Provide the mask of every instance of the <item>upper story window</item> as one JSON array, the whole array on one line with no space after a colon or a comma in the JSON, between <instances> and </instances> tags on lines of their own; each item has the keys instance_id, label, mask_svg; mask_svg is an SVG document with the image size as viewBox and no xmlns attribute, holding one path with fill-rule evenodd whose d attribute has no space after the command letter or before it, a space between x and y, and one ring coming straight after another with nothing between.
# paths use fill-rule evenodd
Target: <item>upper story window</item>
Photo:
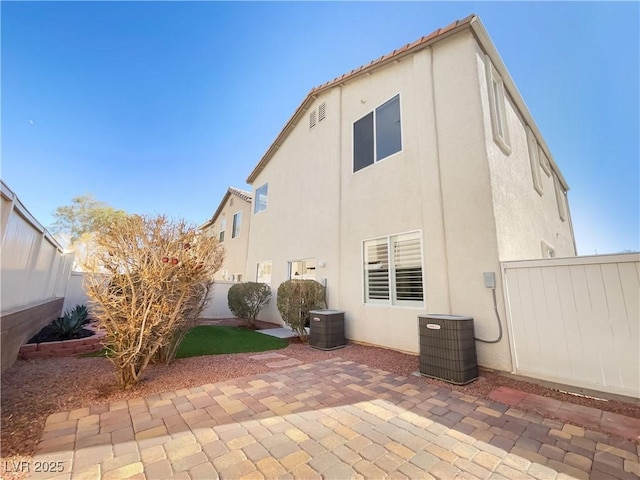
<instances>
[{"instance_id":1,"label":"upper story window","mask_svg":"<svg viewBox=\"0 0 640 480\"><path fill-rule=\"evenodd\" d=\"M254 204L254 213L257 213L266 210L267 206L268 198L268 183L266 183L260 187L256 190Z\"/></svg>"},{"instance_id":2,"label":"upper story window","mask_svg":"<svg viewBox=\"0 0 640 480\"><path fill-rule=\"evenodd\" d=\"M241 221L241 216L242 212L237 212L233 217L232 234L232 238L236 238L240 235Z\"/></svg>"},{"instance_id":3,"label":"upper story window","mask_svg":"<svg viewBox=\"0 0 640 480\"><path fill-rule=\"evenodd\" d=\"M422 269L422 253L420 231L368 240L363 243L364 252L364 296L366 304L375 304L409 306L422 306L424 302L424 295Z\"/></svg>"},{"instance_id":4,"label":"upper story window","mask_svg":"<svg viewBox=\"0 0 640 480\"><path fill-rule=\"evenodd\" d=\"M543 195L543 187L541 171L541 162L539 157L541 152L537 140L535 136L529 127L527 127L527 137L529 153L530 165L534 188L538 194Z\"/></svg>"},{"instance_id":5,"label":"upper story window","mask_svg":"<svg viewBox=\"0 0 640 480\"><path fill-rule=\"evenodd\" d=\"M559 179L554 172L554 182L556 198L559 216L559 218L563 221L567 220L567 208L566 193Z\"/></svg>"},{"instance_id":6,"label":"upper story window","mask_svg":"<svg viewBox=\"0 0 640 480\"><path fill-rule=\"evenodd\" d=\"M222 219L220 223L220 227L219 240L220 242L224 242L226 226L226 219Z\"/></svg>"},{"instance_id":7,"label":"upper story window","mask_svg":"<svg viewBox=\"0 0 640 480\"><path fill-rule=\"evenodd\" d=\"M354 158L353 171L356 172L402 150L401 125L400 102L399 94L377 108L354 123Z\"/></svg>"},{"instance_id":8,"label":"upper story window","mask_svg":"<svg viewBox=\"0 0 640 480\"><path fill-rule=\"evenodd\" d=\"M539 145L539 157L540 165L542 169L548 178L551 174L551 169L549 160L543 149L541 145Z\"/></svg>"},{"instance_id":9,"label":"upper story window","mask_svg":"<svg viewBox=\"0 0 640 480\"><path fill-rule=\"evenodd\" d=\"M488 55L486 57L486 68L488 84L489 100L492 128L494 140L507 156L511 152L510 143L510 139L507 120L504 82L493 65Z\"/></svg>"}]
</instances>

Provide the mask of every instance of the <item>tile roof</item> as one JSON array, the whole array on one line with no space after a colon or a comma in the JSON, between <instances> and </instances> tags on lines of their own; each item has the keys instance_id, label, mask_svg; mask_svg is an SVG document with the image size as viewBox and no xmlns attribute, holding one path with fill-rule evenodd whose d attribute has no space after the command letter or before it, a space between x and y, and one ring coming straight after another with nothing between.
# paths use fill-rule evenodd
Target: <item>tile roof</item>
<instances>
[{"instance_id":1,"label":"tile roof","mask_svg":"<svg viewBox=\"0 0 640 480\"><path fill-rule=\"evenodd\" d=\"M228 188L213 216L199 227L201 230L205 228L214 223L214 222L222 210L227 201L229 197L233 194L237 196L241 199L247 202L251 202L252 198L251 192L240 189L233 187L228 187Z\"/></svg>"},{"instance_id":2,"label":"tile roof","mask_svg":"<svg viewBox=\"0 0 640 480\"><path fill-rule=\"evenodd\" d=\"M251 192L250 192L240 189L233 187L229 187L228 191L229 191L235 194L244 200L249 202L252 200L252 196Z\"/></svg>"},{"instance_id":3,"label":"tile roof","mask_svg":"<svg viewBox=\"0 0 640 480\"><path fill-rule=\"evenodd\" d=\"M461 20L456 21L445 27L437 30L426 36L424 36L419 39L377 59L372 61L368 64L355 69L321 85L313 88L308 95L309 96L316 94L326 89L341 83L359 74L381 65L397 58L416 51L437 39L439 40L448 33L459 27L467 27L477 16L472 14Z\"/></svg>"},{"instance_id":4,"label":"tile roof","mask_svg":"<svg viewBox=\"0 0 640 480\"><path fill-rule=\"evenodd\" d=\"M361 66L332 80L313 88L307 95L260 161L248 177L247 183L251 184L257 175L265 166L284 140L291 129L295 127L297 118L307 110L307 106L313 101L318 94L355 77L359 76L390 62L402 57L413 53L460 30L469 27L473 21L477 19L477 15L473 14L465 18L454 22L443 28L438 29L430 34L419 39L373 61L366 65Z\"/></svg>"}]
</instances>

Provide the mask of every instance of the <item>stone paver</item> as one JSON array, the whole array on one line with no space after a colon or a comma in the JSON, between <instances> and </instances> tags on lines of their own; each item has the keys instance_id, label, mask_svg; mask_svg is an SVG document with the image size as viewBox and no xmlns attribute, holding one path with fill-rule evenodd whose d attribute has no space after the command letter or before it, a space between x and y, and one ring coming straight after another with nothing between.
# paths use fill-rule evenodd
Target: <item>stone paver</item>
<instances>
[{"instance_id":1,"label":"stone paver","mask_svg":"<svg viewBox=\"0 0 640 480\"><path fill-rule=\"evenodd\" d=\"M289 367L301 364L302 362L296 359L292 358L287 358L289 359L286 359L274 362L267 363L267 366L272 368L283 367Z\"/></svg>"},{"instance_id":2,"label":"stone paver","mask_svg":"<svg viewBox=\"0 0 640 480\"><path fill-rule=\"evenodd\" d=\"M640 419L632 418L580 405L563 402L533 394L529 394L505 387L500 387L490 394L492 399L515 407L519 406L536 409L536 411L544 412L549 415L571 424L578 424L582 426L566 425L563 431L578 436L584 437L584 427L597 427L608 433L621 436L636 442L640 441Z\"/></svg>"},{"instance_id":3,"label":"stone paver","mask_svg":"<svg viewBox=\"0 0 640 480\"><path fill-rule=\"evenodd\" d=\"M474 397L427 383L421 378L401 376L338 358L331 359L215 384L54 414L48 418L34 461L59 466L55 471L31 473L32 478L129 478L136 479L179 478L190 480L201 478L378 478L541 479L560 480L571 478L624 480L639 477L639 444L617 436L608 436L588 429L593 419L604 419L602 412L541 400L516 391L503 391L504 403ZM587 419L586 423L574 425L516 409L525 400L532 405L548 404L559 413ZM257 361L295 361L274 352L255 356ZM626 428L634 422L607 415L608 422L621 422Z\"/></svg>"}]
</instances>

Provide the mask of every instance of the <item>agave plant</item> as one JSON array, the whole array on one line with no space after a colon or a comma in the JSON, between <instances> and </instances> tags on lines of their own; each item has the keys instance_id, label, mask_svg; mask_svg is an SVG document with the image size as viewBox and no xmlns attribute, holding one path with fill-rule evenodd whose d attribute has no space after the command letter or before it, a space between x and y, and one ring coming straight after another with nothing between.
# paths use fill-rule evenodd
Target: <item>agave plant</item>
<instances>
[{"instance_id":1,"label":"agave plant","mask_svg":"<svg viewBox=\"0 0 640 480\"><path fill-rule=\"evenodd\" d=\"M86 306L82 305L77 305L74 309L55 320L53 324L58 331L63 340L72 339L82 328L89 321L88 316L88 310Z\"/></svg>"}]
</instances>

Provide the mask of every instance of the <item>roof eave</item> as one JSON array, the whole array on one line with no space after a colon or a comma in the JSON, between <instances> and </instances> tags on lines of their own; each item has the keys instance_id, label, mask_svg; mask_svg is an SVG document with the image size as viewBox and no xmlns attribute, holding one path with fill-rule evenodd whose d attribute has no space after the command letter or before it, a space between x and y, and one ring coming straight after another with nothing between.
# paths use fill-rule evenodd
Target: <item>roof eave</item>
<instances>
[{"instance_id":1,"label":"roof eave","mask_svg":"<svg viewBox=\"0 0 640 480\"><path fill-rule=\"evenodd\" d=\"M232 194L244 201L250 203L250 200L243 198L235 192L233 188L229 187L214 214L211 218L200 226L199 225L199 230L203 230L214 224L225 205L228 199Z\"/></svg>"}]
</instances>

